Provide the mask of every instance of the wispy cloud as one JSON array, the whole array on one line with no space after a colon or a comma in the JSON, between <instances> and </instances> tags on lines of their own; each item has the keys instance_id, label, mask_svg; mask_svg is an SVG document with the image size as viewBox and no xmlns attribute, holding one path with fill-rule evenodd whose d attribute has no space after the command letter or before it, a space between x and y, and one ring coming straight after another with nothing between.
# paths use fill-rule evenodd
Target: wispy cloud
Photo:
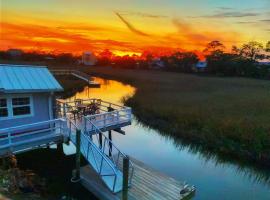
<instances>
[{"instance_id":1,"label":"wispy cloud","mask_svg":"<svg viewBox=\"0 0 270 200\"><path fill-rule=\"evenodd\" d=\"M118 11L116 12L122 16L125 15L132 15L141 17L158 19L161 18L168 18L168 16L164 15L153 14L141 12L125 11Z\"/></svg>"},{"instance_id":2,"label":"wispy cloud","mask_svg":"<svg viewBox=\"0 0 270 200\"><path fill-rule=\"evenodd\" d=\"M242 24L255 24L257 22L253 21L240 21L235 23Z\"/></svg>"},{"instance_id":3,"label":"wispy cloud","mask_svg":"<svg viewBox=\"0 0 270 200\"><path fill-rule=\"evenodd\" d=\"M215 14L209 15L204 15L198 17L201 18L199 17L203 18L236 18L249 17L253 17L261 15L259 14L261 13L251 12L245 12L235 11L232 11L228 12L219 12Z\"/></svg>"},{"instance_id":4,"label":"wispy cloud","mask_svg":"<svg viewBox=\"0 0 270 200\"><path fill-rule=\"evenodd\" d=\"M262 20L259 21L265 23L270 23L270 19L264 19Z\"/></svg>"},{"instance_id":5,"label":"wispy cloud","mask_svg":"<svg viewBox=\"0 0 270 200\"><path fill-rule=\"evenodd\" d=\"M239 33L231 32L227 32L209 31L199 30L194 26L180 19L173 19L172 22L174 25L178 30L177 36L176 34L175 37L175 41L181 41L180 44L184 43L189 45L192 46L201 47L199 48L205 47L205 45L209 42L213 40L218 40L226 43L227 44L235 44L236 42L236 35L240 36L239 35ZM177 39L179 38L180 40Z\"/></svg>"},{"instance_id":6,"label":"wispy cloud","mask_svg":"<svg viewBox=\"0 0 270 200\"><path fill-rule=\"evenodd\" d=\"M224 10L233 10L233 8L229 7L225 7L221 6L216 8L219 8L217 9Z\"/></svg>"},{"instance_id":7,"label":"wispy cloud","mask_svg":"<svg viewBox=\"0 0 270 200\"><path fill-rule=\"evenodd\" d=\"M117 12L114 13L119 17L119 18L127 27L129 30L138 35L143 36L150 36L150 35L144 32L137 29L129 22L122 16Z\"/></svg>"}]
</instances>

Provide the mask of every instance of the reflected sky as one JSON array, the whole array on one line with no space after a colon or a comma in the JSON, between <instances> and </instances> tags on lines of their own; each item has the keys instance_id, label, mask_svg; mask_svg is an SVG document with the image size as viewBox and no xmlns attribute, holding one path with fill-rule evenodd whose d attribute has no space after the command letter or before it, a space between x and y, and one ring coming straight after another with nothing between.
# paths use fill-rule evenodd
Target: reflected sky
<instances>
[{"instance_id":1,"label":"reflected sky","mask_svg":"<svg viewBox=\"0 0 270 200\"><path fill-rule=\"evenodd\" d=\"M159 132L144 126L134 119L132 125L124 128L126 135L122 135L114 132L113 137L114 142L123 152L144 162L152 167L157 169L168 175L169 175L180 181L186 181L190 184L194 184L197 189L197 193L193 199L198 200L212 200L210 199L229 200L235 199L242 200L269 200L270 196L269 171L259 171L246 166L242 166L229 162L220 162L214 157L207 157L198 151L194 151L190 148L179 144L176 145L176 141L171 138L162 136ZM134 87L115 81L96 78L95 81L101 83L101 88L91 88L85 87L83 91L77 93L69 99L80 98L98 98L120 104L123 97L133 95L136 90ZM65 148L65 153L75 153L75 148L70 146Z\"/></svg>"}]
</instances>

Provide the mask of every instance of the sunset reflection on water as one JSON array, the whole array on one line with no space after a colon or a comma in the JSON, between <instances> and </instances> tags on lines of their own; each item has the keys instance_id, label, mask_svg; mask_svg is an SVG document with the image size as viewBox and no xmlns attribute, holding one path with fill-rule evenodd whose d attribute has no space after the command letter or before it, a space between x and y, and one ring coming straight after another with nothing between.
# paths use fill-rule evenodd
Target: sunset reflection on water
<instances>
[{"instance_id":1,"label":"sunset reflection on water","mask_svg":"<svg viewBox=\"0 0 270 200\"><path fill-rule=\"evenodd\" d=\"M119 82L111 80L107 80L100 78L95 77L94 80L95 82L100 83L100 87L98 88L94 88L87 86L84 87L83 91L79 92L78 92L73 96L69 98L68 99L68 100L81 99L96 98L101 99L105 101L109 101L113 103L122 103L121 101L123 97L132 96L133 96L136 90L135 88L129 85Z\"/></svg>"}]
</instances>

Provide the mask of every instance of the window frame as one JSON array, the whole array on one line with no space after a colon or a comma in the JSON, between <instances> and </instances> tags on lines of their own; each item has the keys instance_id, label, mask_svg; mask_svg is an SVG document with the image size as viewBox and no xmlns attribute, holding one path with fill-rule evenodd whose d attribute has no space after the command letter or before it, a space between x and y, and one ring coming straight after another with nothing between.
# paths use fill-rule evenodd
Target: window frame
<instances>
[{"instance_id":1,"label":"window frame","mask_svg":"<svg viewBox=\"0 0 270 200\"><path fill-rule=\"evenodd\" d=\"M7 109L7 116L3 117L0 116L0 120L2 118L7 118L9 115L8 103L8 99L5 97L0 97L0 99L2 99L6 100L6 106L1 106L0 104L0 109Z\"/></svg>"},{"instance_id":2,"label":"window frame","mask_svg":"<svg viewBox=\"0 0 270 200\"><path fill-rule=\"evenodd\" d=\"M16 119L21 118L30 117L34 116L33 96L28 94L19 94L15 95L0 95L0 98L6 99L7 100L8 116L6 117L0 117L0 121L3 120ZM18 115L14 115L13 112L13 108L19 107L23 107L25 106L29 106L30 108L30 114ZM21 105L14 105L13 107L12 100L14 98L29 98L29 104Z\"/></svg>"}]
</instances>

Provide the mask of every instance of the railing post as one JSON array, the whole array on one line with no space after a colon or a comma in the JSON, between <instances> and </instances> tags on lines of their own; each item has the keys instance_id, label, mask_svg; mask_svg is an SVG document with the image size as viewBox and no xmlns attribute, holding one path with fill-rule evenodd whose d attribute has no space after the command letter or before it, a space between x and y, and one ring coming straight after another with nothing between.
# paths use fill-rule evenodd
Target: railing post
<instances>
[{"instance_id":1,"label":"railing post","mask_svg":"<svg viewBox=\"0 0 270 200\"><path fill-rule=\"evenodd\" d=\"M123 177L122 192L122 198L123 200L127 200L128 196L128 192L129 178L129 158L128 156L124 156L123 161Z\"/></svg>"},{"instance_id":2,"label":"railing post","mask_svg":"<svg viewBox=\"0 0 270 200\"><path fill-rule=\"evenodd\" d=\"M80 181L80 151L81 135L81 130L78 130L77 128L76 133L76 167L73 178L72 177L72 182L76 182Z\"/></svg>"},{"instance_id":3,"label":"railing post","mask_svg":"<svg viewBox=\"0 0 270 200\"><path fill-rule=\"evenodd\" d=\"M117 123L119 123L119 118L120 120L119 115L119 111L117 111Z\"/></svg>"},{"instance_id":4,"label":"railing post","mask_svg":"<svg viewBox=\"0 0 270 200\"><path fill-rule=\"evenodd\" d=\"M111 158L112 154L112 135L111 130L108 131L109 143L109 155Z\"/></svg>"},{"instance_id":5,"label":"railing post","mask_svg":"<svg viewBox=\"0 0 270 200\"><path fill-rule=\"evenodd\" d=\"M102 133L101 132L97 133L99 134L99 141L100 149L102 149Z\"/></svg>"}]
</instances>

